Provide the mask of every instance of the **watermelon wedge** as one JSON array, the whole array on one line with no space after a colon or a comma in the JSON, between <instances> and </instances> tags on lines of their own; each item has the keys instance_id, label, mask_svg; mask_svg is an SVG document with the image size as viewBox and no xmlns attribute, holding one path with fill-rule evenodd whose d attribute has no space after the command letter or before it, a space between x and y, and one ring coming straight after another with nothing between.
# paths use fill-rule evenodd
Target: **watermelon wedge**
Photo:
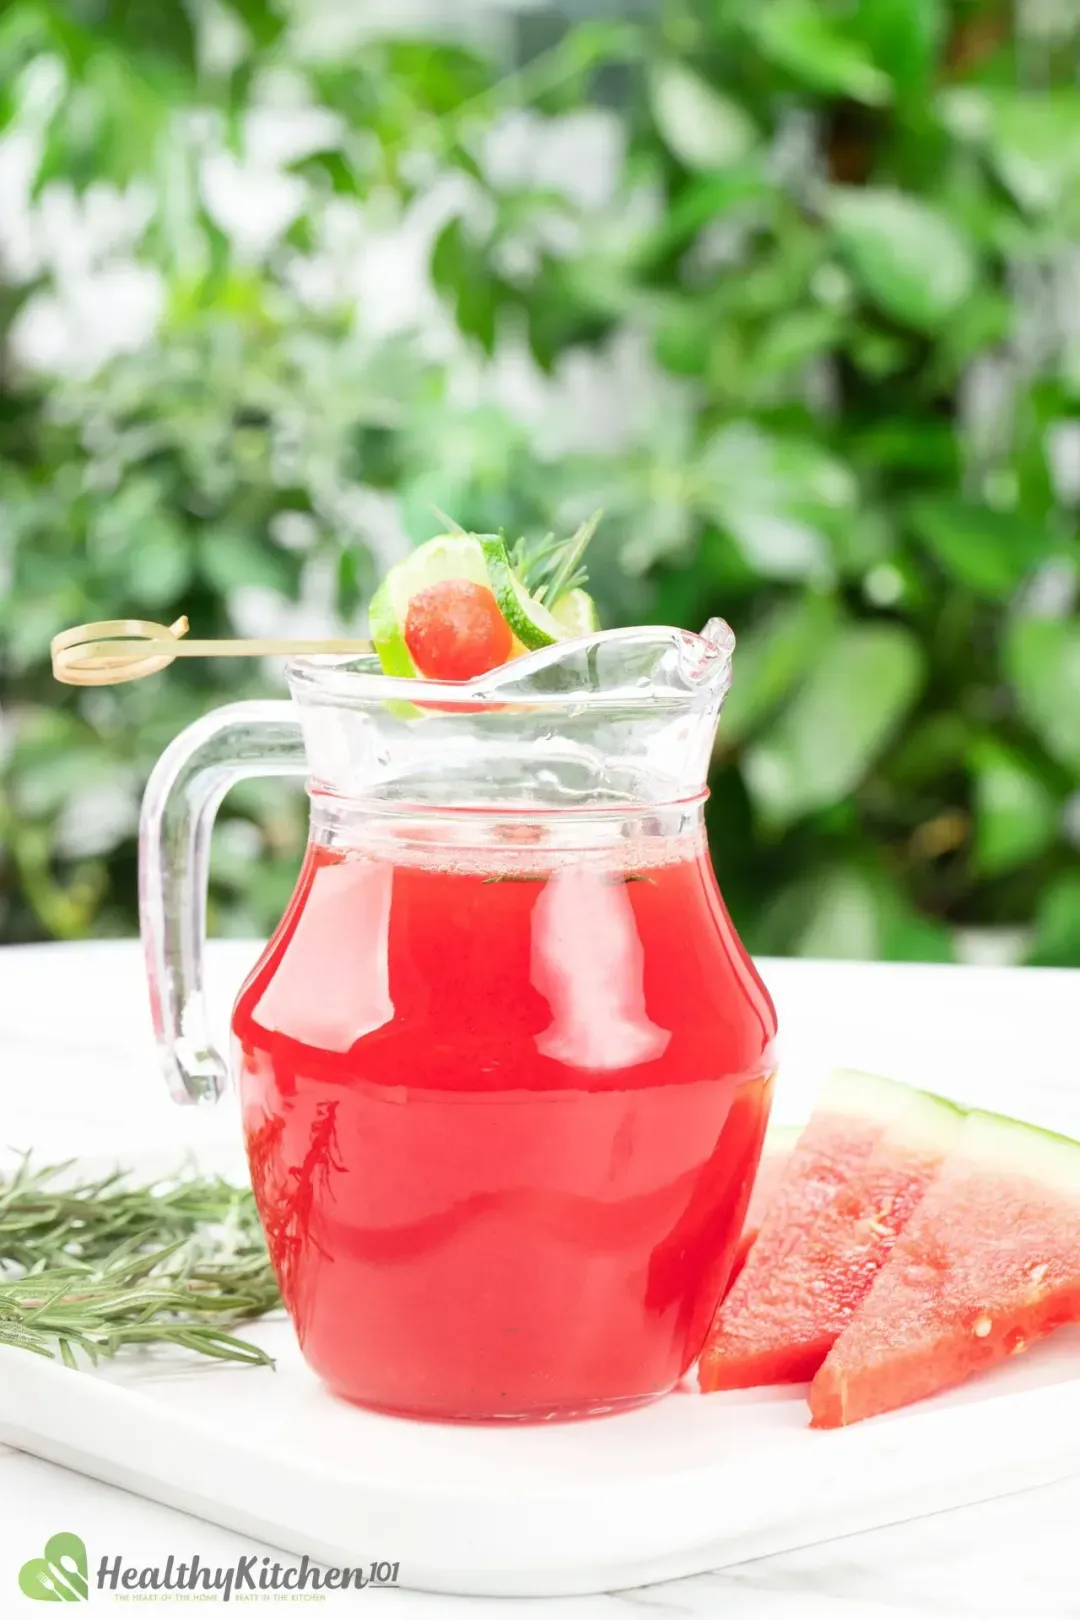
<instances>
[{"instance_id":1,"label":"watermelon wedge","mask_svg":"<svg viewBox=\"0 0 1080 1620\"><path fill-rule=\"evenodd\" d=\"M766 1136L760 1161L729 1281L729 1289L740 1272L757 1237L766 1213L781 1182L789 1160L800 1134L800 1127L770 1127Z\"/></svg>"},{"instance_id":2,"label":"watermelon wedge","mask_svg":"<svg viewBox=\"0 0 1080 1620\"><path fill-rule=\"evenodd\" d=\"M995 1115L975 1112L965 1121L956 1150L912 1217L859 1309L817 1373L810 1390L811 1422L817 1428L837 1427L923 1399L1009 1357L1065 1323L1080 1320L1080 1143Z\"/></svg>"},{"instance_id":3,"label":"watermelon wedge","mask_svg":"<svg viewBox=\"0 0 1080 1620\"><path fill-rule=\"evenodd\" d=\"M794 1148L740 1274L721 1305L702 1352L698 1371L701 1390L736 1387L725 1381L724 1358L714 1353L714 1339L741 1314L788 1254L797 1247L805 1231L867 1161L887 1127L912 1096L910 1088L882 1078L845 1070L832 1073L826 1082L817 1108Z\"/></svg>"},{"instance_id":4,"label":"watermelon wedge","mask_svg":"<svg viewBox=\"0 0 1080 1620\"><path fill-rule=\"evenodd\" d=\"M870 1156L782 1258L734 1308L720 1311L709 1340L709 1389L727 1389L810 1380L844 1330L956 1140L964 1117L957 1107L929 1094L913 1090L899 1114L888 1124Z\"/></svg>"}]
</instances>

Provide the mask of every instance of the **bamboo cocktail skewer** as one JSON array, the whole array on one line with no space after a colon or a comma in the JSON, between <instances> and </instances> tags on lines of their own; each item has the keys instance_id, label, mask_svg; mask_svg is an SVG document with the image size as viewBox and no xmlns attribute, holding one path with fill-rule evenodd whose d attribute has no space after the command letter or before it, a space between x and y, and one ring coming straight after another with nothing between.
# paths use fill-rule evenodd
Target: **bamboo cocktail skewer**
<instances>
[{"instance_id":1,"label":"bamboo cocktail skewer","mask_svg":"<svg viewBox=\"0 0 1080 1620\"><path fill-rule=\"evenodd\" d=\"M255 638L182 640L189 628L186 616L179 617L170 627L140 619L97 621L77 626L57 634L50 646L53 676L61 683L79 686L97 686L123 683L159 672L179 657L253 657L372 653L372 641L357 639L265 639Z\"/></svg>"},{"instance_id":2,"label":"bamboo cocktail skewer","mask_svg":"<svg viewBox=\"0 0 1080 1620\"><path fill-rule=\"evenodd\" d=\"M55 635L51 643L52 672L57 681L74 686L105 686L143 678L167 668L177 657L254 657L341 654L357 656L375 651L370 639L184 639L190 626L185 615L169 626L141 619L104 620L80 625ZM581 559L602 515L598 511L564 544L552 577L552 547L545 542L536 554L547 560L543 589L555 593L576 583ZM466 532L440 512L439 517L459 533Z\"/></svg>"}]
</instances>

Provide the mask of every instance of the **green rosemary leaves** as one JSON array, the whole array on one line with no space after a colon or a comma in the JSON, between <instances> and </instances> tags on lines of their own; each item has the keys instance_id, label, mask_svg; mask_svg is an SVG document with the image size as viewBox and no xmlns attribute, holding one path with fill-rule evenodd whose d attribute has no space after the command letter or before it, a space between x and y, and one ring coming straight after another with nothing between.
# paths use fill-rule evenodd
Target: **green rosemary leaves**
<instances>
[{"instance_id":1,"label":"green rosemary leaves","mask_svg":"<svg viewBox=\"0 0 1080 1620\"><path fill-rule=\"evenodd\" d=\"M176 1345L208 1357L257 1364L270 1363L268 1354L229 1331L235 1325L279 1309L281 1301L250 1192L217 1177L188 1177L143 1185L118 1172L98 1179L75 1179L68 1164L37 1169L25 1157L9 1180L0 1179L0 1342L77 1365L79 1350L93 1362L133 1345Z\"/></svg>"}]
</instances>

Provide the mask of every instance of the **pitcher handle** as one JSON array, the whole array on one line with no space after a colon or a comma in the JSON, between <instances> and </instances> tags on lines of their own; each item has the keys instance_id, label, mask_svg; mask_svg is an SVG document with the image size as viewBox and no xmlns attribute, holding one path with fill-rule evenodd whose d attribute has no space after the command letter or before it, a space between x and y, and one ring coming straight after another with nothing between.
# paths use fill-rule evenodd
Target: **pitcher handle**
<instances>
[{"instance_id":1,"label":"pitcher handle","mask_svg":"<svg viewBox=\"0 0 1080 1620\"><path fill-rule=\"evenodd\" d=\"M270 775L307 775L307 766L300 723L289 701L247 701L221 707L186 728L163 753L150 776L142 803L139 837L140 926L149 985L153 1026L165 1077L174 1100L181 1103L216 1102L226 1089L229 1066L210 1038L203 985L203 967L211 828L227 789L242 779Z\"/></svg>"}]
</instances>

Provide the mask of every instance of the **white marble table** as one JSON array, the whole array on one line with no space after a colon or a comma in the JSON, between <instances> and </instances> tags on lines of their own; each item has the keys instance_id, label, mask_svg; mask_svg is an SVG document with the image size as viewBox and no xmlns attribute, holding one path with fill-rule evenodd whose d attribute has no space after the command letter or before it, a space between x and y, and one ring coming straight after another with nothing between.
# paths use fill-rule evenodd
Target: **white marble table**
<instances>
[{"instance_id":1,"label":"white marble table","mask_svg":"<svg viewBox=\"0 0 1080 1620\"><path fill-rule=\"evenodd\" d=\"M946 1615L1061 1620L1080 1615L1080 1584L1074 1548L1080 1513L1079 1476L1060 1484L665 1585L600 1597L520 1601L439 1597L406 1591L327 1594L328 1612L347 1612L363 1602L398 1620L517 1615L523 1620L597 1620L636 1613L803 1620ZM783 1066L822 1072L835 1062L870 1068L1040 1118L1047 1125L1080 1133L1080 1069L1075 1032L1080 973L777 962L762 965L777 1001L784 1033ZM232 1106L209 1111L173 1109L155 1075L137 945L120 942L106 945L9 948L0 953L0 1088L5 1145L66 1155L145 1156L147 1142L159 1142L164 1164L187 1142L225 1156L236 1136ZM60 1528L80 1533L95 1557L105 1550L142 1565L197 1551L204 1564L228 1563L254 1547L232 1533L16 1452L0 1448L0 1614L35 1611L16 1589L17 1568ZM254 957L255 946L224 942L211 948L211 999L223 1023L237 981ZM1033 1107L1027 1062L1028 1034L1034 1023L1059 1035L1060 1072L1042 1077ZM258 1598L242 1612L283 1612L280 1601ZM173 1602L184 1613L222 1605Z\"/></svg>"}]
</instances>

